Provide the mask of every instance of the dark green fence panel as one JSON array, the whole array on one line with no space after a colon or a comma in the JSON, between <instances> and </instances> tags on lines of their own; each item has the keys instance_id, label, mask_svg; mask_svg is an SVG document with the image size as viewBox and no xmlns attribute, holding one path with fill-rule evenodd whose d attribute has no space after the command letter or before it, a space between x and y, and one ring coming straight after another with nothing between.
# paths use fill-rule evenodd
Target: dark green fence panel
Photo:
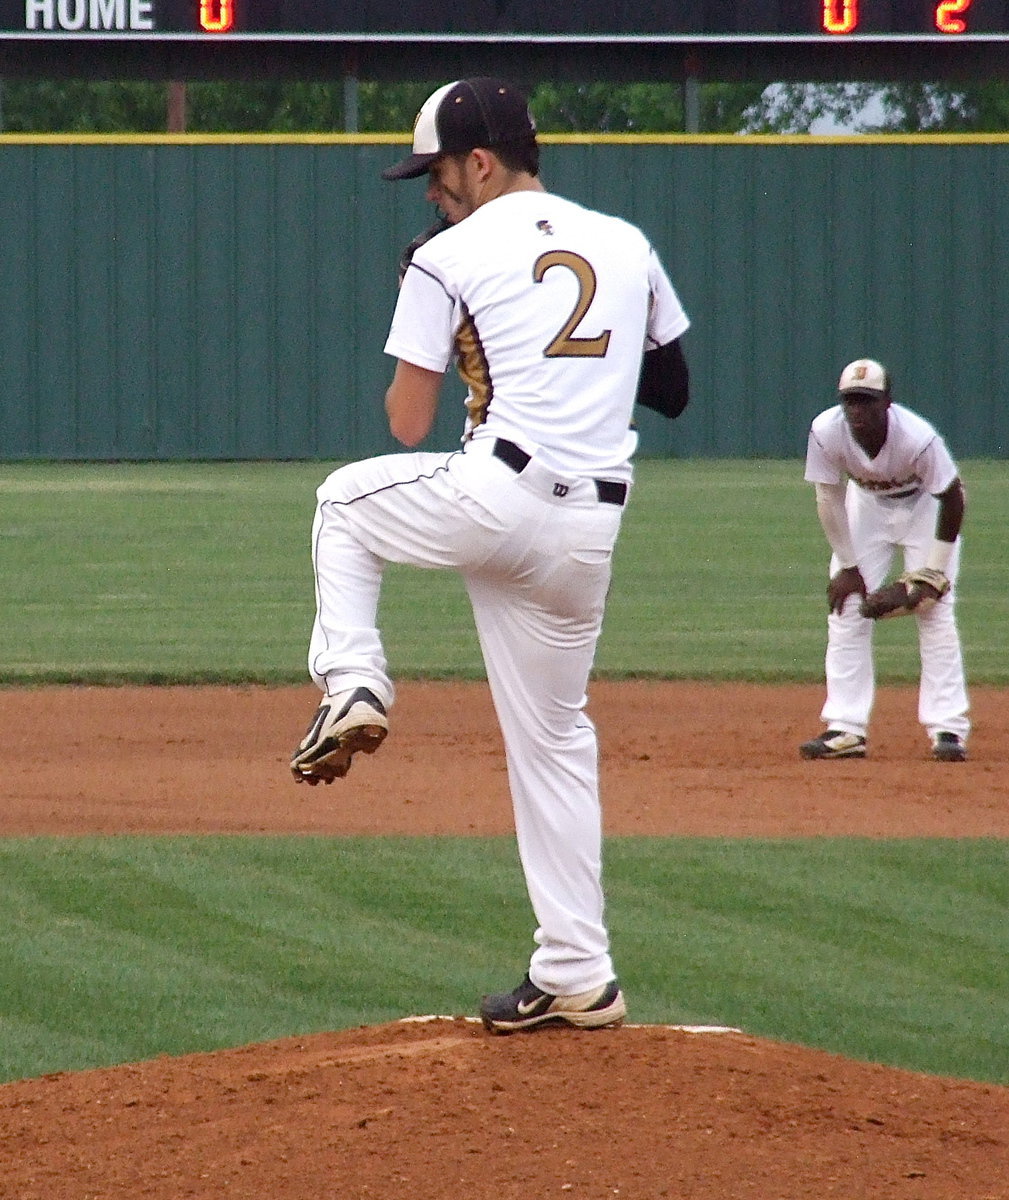
<instances>
[{"instance_id":1,"label":"dark green fence panel","mask_svg":"<svg viewBox=\"0 0 1009 1200\"><path fill-rule=\"evenodd\" d=\"M695 325L687 337L696 401L680 421L667 427L650 420L643 448L682 455L791 455L803 453L809 418L832 401L835 381L845 362L864 353L882 359L893 371L897 398L938 421L959 455L1004 456L1009 452L1009 336L1009 140L983 140L702 140L670 146L595 146L547 153L552 186L633 217L658 244Z\"/></svg>"},{"instance_id":2,"label":"dark green fence panel","mask_svg":"<svg viewBox=\"0 0 1009 1200\"><path fill-rule=\"evenodd\" d=\"M337 139L0 141L0 459L348 458L392 449L381 406L392 363L381 352L395 297L395 262L402 244L431 219L421 183L389 185L378 174L400 148ZM898 398L938 422L958 456L1009 454L1009 286L1009 143L1008 139L693 139L648 143L611 140L581 144L547 140L542 161L548 187L640 223L659 248L694 324L686 340L695 396L688 412L675 424L641 413L642 452L683 456L800 456L811 416L832 401L836 376L847 360L866 353L892 368ZM428 446L452 446L461 430L461 386L452 381Z\"/></svg>"}]
</instances>

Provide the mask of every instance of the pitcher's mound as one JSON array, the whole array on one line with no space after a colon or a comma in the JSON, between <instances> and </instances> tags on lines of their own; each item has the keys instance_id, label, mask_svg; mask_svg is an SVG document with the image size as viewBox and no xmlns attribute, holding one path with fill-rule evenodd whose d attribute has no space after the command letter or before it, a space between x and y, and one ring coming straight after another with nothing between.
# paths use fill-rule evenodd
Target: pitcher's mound
<instances>
[{"instance_id":1,"label":"pitcher's mound","mask_svg":"<svg viewBox=\"0 0 1009 1200\"><path fill-rule=\"evenodd\" d=\"M1009 1153L1009 1089L915 1074L730 1032L691 1032L653 1025L587 1032L556 1028L496 1038L464 1018L440 1018L364 1028L0 1086L0 1193L21 1200L180 1200L393 1200L564 1200L696 1200L821 1200L825 1197L960 1200L1007 1196L1004 1169Z\"/></svg>"}]
</instances>

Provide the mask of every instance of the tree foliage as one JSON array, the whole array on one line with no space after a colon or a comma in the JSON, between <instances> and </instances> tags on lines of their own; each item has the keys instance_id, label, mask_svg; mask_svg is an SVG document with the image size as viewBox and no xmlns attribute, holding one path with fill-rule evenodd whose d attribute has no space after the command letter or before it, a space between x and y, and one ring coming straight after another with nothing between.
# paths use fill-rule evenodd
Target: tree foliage
<instances>
[{"instance_id":1,"label":"tree foliage","mask_svg":"<svg viewBox=\"0 0 1009 1200\"><path fill-rule=\"evenodd\" d=\"M745 116L747 132L804 133L822 123L860 133L985 133L1009 131L1009 85L1003 81L981 81L955 84L921 83L894 83L782 84L768 88Z\"/></svg>"},{"instance_id":2,"label":"tree foliage","mask_svg":"<svg viewBox=\"0 0 1009 1200\"><path fill-rule=\"evenodd\" d=\"M1001 81L986 81L949 88L933 84L912 84L890 85L881 90L879 100L884 119L875 127L881 131L900 132L925 132L978 133L1001 132L1009 130L1009 85Z\"/></svg>"},{"instance_id":3,"label":"tree foliage","mask_svg":"<svg viewBox=\"0 0 1009 1200\"><path fill-rule=\"evenodd\" d=\"M530 103L541 132L662 133L683 131L685 125L684 91L679 85L666 83L606 84L568 84L542 83L531 90ZM765 85L755 83L738 85L706 84L700 88L700 126L707 132L738 132L746 110L759 100Z\"/></svg>"},{"instance_id":4,"label":"tree foliage","mask_svg":"<svg viewBox=\"0 0 1009 1200\"><path fill-rule=\"evenodd\" d=\"M6 81L3 90L3 128L11 132L155 132L166 128L167 88L162 82ZM186 129L192 132L264 132L271 133L340 131L346 126L343 82L294 82L197 82L186 85ZM658 83L612 84L545 83L533 87L530 103L542 132L676 132L684 128L683 90L679 85ZM417 110L431 89L431 83L364 83L357 92L357 127L363 132L409 131ZM701 88L701 122L704 129L720 132L737 132L745 110L759 99L763 84L725 85L710 84Z\"/></svg>"},{"instance_id":5,"label":"tree foliage","mask_svg":"<svg viewBox=\"0 0 1009 1200\"><path fill-rule=\"evenodd\" d=\"M1009 130L1009 83L991 80L959 83L838 83L826 84L704 83L699 88L700 130L713 133L770 132L801 133L826 126L860 132L997 132ZM169 90L165 83L24 79L3 81L0 102L3 130L10 132L157 132L166 129ZM264 81L260 82L193 82L186 87L186 129L193 132L323 132L344 130L347 122L343 81ZM666 133L683 131L685 123L683 87L673 83L559 83L547 81L532 88L531 105L542 132ZM366 133L410 130L418 107L431 89L431 82L363 83L357 90L357 128Z\"/></svg>"},{"instance_id":6,"label":"tree foliage","mask_svg":"<svg viewBox=\"0 0 1009 1200\"><path fill-rule=\"evenodd\" d=\"M154 132L165 129L167 107L164 85L129 82L101 82L72 79L58 80L4 80L2 95L3 131L8 132L40 133L45 132Z\"/></svg>"}]
</instances>

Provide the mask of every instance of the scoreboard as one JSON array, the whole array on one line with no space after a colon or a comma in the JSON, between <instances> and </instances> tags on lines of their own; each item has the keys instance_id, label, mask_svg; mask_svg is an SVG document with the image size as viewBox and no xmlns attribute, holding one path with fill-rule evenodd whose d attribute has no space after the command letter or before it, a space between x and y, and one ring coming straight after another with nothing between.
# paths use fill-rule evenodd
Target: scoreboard
<instances>
[{"instance_id":1,"label":"scoreboard","mask_svg":"<svg viewBox=\"0 0 1009 1200\"><path fill-rule=\"evenodd\" d=\"M1009 78L1009 0L572 0L567 4L527 0L0 0L0 75L71 75L101 78L332 78L341 74L378 79L442 80L480 74L577 80L765 79L769 80Z\"/></svg>"},{"instance_id":2,"label":"scoreboard","mask_svg":"<svg viewBox=\"0 0 1009 1200\"><path fill-rule=\"evenodd\" d=\"M397 41L402 39L483 42L517 39L527 41L639 41L885 38L897 41L1009 36L1009 0L684 0L577 0L569 5L550 5L538 0L463 0L458 4L429 0L87 0L0 0L0 38L211 38L228 39Z\"/></svg>"}]
</instances>

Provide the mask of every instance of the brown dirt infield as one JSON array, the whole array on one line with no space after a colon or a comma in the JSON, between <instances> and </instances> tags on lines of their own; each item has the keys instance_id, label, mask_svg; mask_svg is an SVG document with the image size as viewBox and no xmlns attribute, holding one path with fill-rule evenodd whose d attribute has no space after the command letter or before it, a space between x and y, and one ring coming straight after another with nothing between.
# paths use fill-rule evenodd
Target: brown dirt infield
<instances>
[{"instance_id":1,"label":"brown dirt infield","mask_svg":"<svg viewBox=\"0 0 1009 1200\"><path fill-rule=\"evenodd\" d=\"M586 1200L704 1200L892 1197L901 1200L1009 1200L1009 1089L911 1073L733 1033L696 1033L636 1026L585 1034L561 1030L492 1039L472 1022L459 1017L424 1023L399 1023L0 1085L0 1200L329 1199L479 1200L568 1196ZM501 746L484 686L404 683L387 745L332 788L295 787L286 774L287 753L307 722L317 698L312 688L37 689L0 691L1 835L143 832L495 834L512 830ZM604 805L608 833L749 836L1009 836L1009 707L997 689L972 689L975 729L968 764L931 763L910 688L880 691L867 762L804 763L796 744L817 730L818 687L597 682L590 693L602 744Z\"/></svg>"}]
</instances>

